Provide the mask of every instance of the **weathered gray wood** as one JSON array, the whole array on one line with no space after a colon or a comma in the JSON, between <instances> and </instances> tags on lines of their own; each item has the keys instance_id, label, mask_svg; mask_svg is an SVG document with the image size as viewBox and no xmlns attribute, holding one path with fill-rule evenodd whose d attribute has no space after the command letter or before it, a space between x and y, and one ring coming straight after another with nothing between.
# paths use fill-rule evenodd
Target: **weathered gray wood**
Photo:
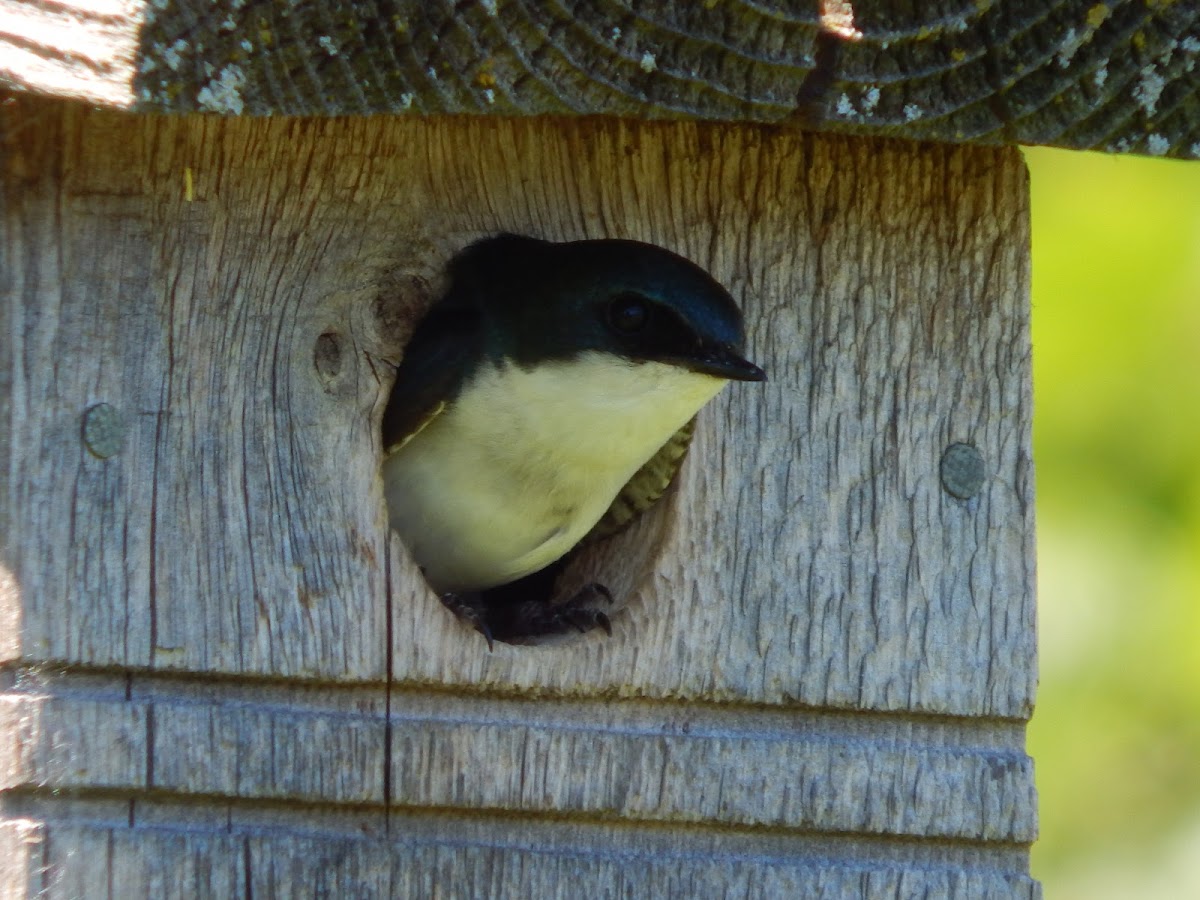
<instances>
[{"instance_id":1,"label":"weathered gray wood","mask_svg":"<svg viewBox=\"0 0 1200 900\"><path fill-rule=\"evenodd\" d=\"M36 794L47 789L189 797L316 803L345 814L348 807L394 805L407 808L502 810L648 822L772 826L819 833L911 836L1023 844L1035 837L1033 775L1017 724L996 723L986 729L953 720L924 721L901 717L872 722L855 715L615 701L555 702L392 693L390 717L371 704L361 713L345 692L270 692L251 703L223 685L150 684L123 698L100 699L68 679L41 691L13 690L0 701L0 760L10 760L0 788ZM385 758L385 724L391 725L390 756ZM539 760L535 772L524 761Z\"/></svg>"},{"instance_id":2,"label":"weathered gray wood","mask_svg":"<svg viewBox=\"0 0 1200 900\"><path fill-rule=\"evenodd\" d=\"M504 228L563 236L629 234L674 247L707 266L744 298L753 352L774 377L766 386L732 386L704 414L676 496L639 529L601 547L596 569L618 588L639 587L616 637L533 651L505 647L490 655L445 612L401 557L394 586L393 674L398 680L525 687L1012 716L1027 715L1034 681L1024 171L1015 153L872 145L691 126L463 122L373 126L129 119L71 111L13 144L14 162L30 166L65 144L65 189L13 190L3 278L11 285L14 400L31 413L13 422L9 566L20 584L22 656L34 660L349 679L383 678L387 631L382 577L386 543L372 412L383 399L391 344L372 317L394 281L432 282L449 254L476 235ZM966 439L981 448L990 476L980 497L963 502L941 490L937 463L946 444ZM94 402L112 403L128 421L124 452L101 462L81 446L81 416ZM60 244L64 254L33 269L35 247ZM44 211L59 201L73 212L60 226ZM216 263L248 247L247 270ZM578 173L577 203L563 194L565 172ZM747 565L754 548L770 548L770 565ZM189 169L196 202L184 198Z\"/></svg>"},{"instance_id":3,"label":"weathered gray wood","mask_svg":"<svg viewBox=\"0 0 1200 900\"><path fill-rule=\"evenodd\" d=\"M453 155L455 167L476 173L454 181L472 210L510 203L514 219L551 233L574 233L589 211L613 234L631 234L680 249L730 284L746 309L751 353L772 378L766 385L733 385L704 411L674 498L640 527L602 547L587 574L633 595L612 641L593 635L582 646L474 652L463 647L461 629L424 589L395 605L393 673L398 680L632 695L1027 717L1035 678L1029 376L1026 176L1019 158L1001 150L970 153L896 143L846 144L782 135L746 135L737 129L605 128L564 134L535 126L537 159L523 158L512 134L484 126L469 139L472 155ZM981 450L989 476L979 497L964 502L939 484L939 460L947 444L970 441ZM583 207L560 202L563 180L533 175L575 168ZM511 194L488 177L506 170Z\"/></svg>"},{"instance_id":4,"label":"weathered gray wood","mask_svg":"<svg viewBox=\"0 0 1200 900\"><path fill-rule=\"evenodd\" d=\"M0 0L0 79L40 92L144 111L203 111L230 114L350 115L372 113L591 114L765 122L951 142L1017 142L1200 158L1200 6L1189 2L1041 0L915 4L887 0L767 5L742 1L646 0L610 3L485 0L476 3L352 0L311 3L244 0L107 3Z\"/></svg>"},{"instance_id":5,"label":"weathered gray wood","mask_svg":"<svg viewBox=\"0 0 1200 900\"><path fill-rule=\"evenodd\" d=\"M59 789L81 788L138 790L147 788L146 708L142 705L107 703L103 701L17 694L0 696L0 789L51 785Z\"/></svg>"},{"instance_id":6,"label":"weathered gray wood","mask_svg":"<svg viewBox=\"0 0 1200 900\"><path fill-rule=\"evenodd\" d=\"M587 120L272 120L135 117L25 98L1 108L0 333L0 506L0 649L0 817L19 858L3 873L17 894L112 882L114 896L355 893L434 883L555 897L581 882L703 894L1033 896L1026 851L1036 829L1032 772L1022 744L1034 688L1026 174L1015 149L936 147L747 127ZM596 634L548 647L487 647L439 605L384 524L377 421L407 329L435 293L444 261L473 238L503 229L560 239L626 235L689 254L732 288L746 310L751 351L773 380L729 389L703 414L678 486L634 528L593 549L570 576L604 578L627 602L611 639ZM940 485L940 457L957 440L980 448L987 476L977 496L959 500Z\"/></svg>"},{"instance_id":7,"label":"weathered gray wood","mask_svg":"<svg viewBox=\"0 0 1200 900\"><path fill-rule=\"evenodd\" d=\"M294 184L264 182L263 147L209 131L202 122L135 120L117 116L96 118L58 110L7 125L6 229L0 259L4 333L12 337L0 360L11 390L5 496L6 567L18 584L20 655L72 663L380 680L386 673L385 530L382 506L363 500L377 494L377 474L368 454L357 467L345 463L378 441L373 411L382 379L356 337L373 305L360 306L373 266L362 257L363 239L320 194L340 190L336 179L316 192L293 193ZM114 407L124 426L123 452L99 460L81 440L87 411L100 402ZM185 196L188 177L198 179L196 203ZM235 256L249 267L224 265Z\"/></svg>"},{"instance_id":8,"label":"weathered gray wood","mask_svg":"<svg viewBox=\"0 0 1200 900\"><path fill-rule=\"evenodd\" d=\"M106 884L121 898L380 897L473 897L518 896L558 898L632 896L703 897L731 896L841 898L881 896L903 898L1038 898L1038 887L1020 874L976 870L951 848L943 852L944 863L918 872L902 847L888 859L856 859L853 868L830 865L829 856L847 853L834 842L813 845L800 852L794 847L761 848L773 839L760 839L752 850L741 841L695 837L684 831L639 834L639 844L606 854L573 845L553 832L506 819L503 828L460 825L457 841L431 841L422 822L412 822L390 842L331 834L303 837L234 829L231 834L209 834L153 828L139 831L94 825L53 824L23 830L13 840L43 862L35 876L47 899L104 896Z\"/></svg>"},{"instance_id":9,"label":"weathered gray wood","mask_svg":"<svg viewBox=\"0 0 1200 900\"><path fill-rule=\"evenodd\" d=\"M1020 734L996 729L986 738L968 728L930 726L907 719L864 727L852 717L617 702L566 703L482 701L393 698L392 797L422 806L574 813L627 820L762 825L825 833L884 834L1026 843L1035 837L1032 767L1022 752ZM540 761L534 772L521 763L531 758Z\"/></svg>"},{"instance_id":10,"label":"weathered gray wood","mask_svg":"<svg viewBox=\"0 0 1200 900\"><path fill-rule=\"evenodd\" d=\"M45 829L46 869L44 876L47 897L82 898L102 896L172 900L200 900L245 897L249 900L248 864L244 838L232 835L159 832L146 833L67 825Z\"/></svg>"},{"instance_id":11,"label":"weathered gray wood","mask_svg":"<svg viewBox=\"0 0 1200 900\"><path fill-rule=\"evenodd\" d=\"M385 722L379 716L372 721L345 714L298 714L270 708L211 705L174 705L158 703L155 708L154 757L154 787L165 790L243 797L262 796L313 799L336 803L383 804Z\"/></svg>"},{"instance_id":12,"label":"weathered gray wood","mask_svg":"<svg viewBox=\"0 0 1200 900\"><path fill-rule=\"evenodd\" d=\"M6 818L0 821L0 900L16 900L21 897L37 895L42 886L39 859L45 828L37 822L26 820L11 821ZM97 856L91 856L93 867L101 861Z\"/></svg>"}]
</instances>

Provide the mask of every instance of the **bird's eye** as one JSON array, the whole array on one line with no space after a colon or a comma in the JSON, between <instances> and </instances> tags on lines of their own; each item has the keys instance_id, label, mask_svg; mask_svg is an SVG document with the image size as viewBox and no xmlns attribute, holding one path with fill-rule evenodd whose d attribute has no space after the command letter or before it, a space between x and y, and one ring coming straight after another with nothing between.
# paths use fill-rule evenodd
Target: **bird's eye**
<instances>
[{"instance_id":1,"label":"bird's eye","mask_svg":"<svg viewBox=\"0 0 1200 900\"><path fill-rule=\"evenodd\" d=\"M617 296L610 301L608 309L608 321L611 327L616 331L623 334L632 334L644 329L650 317L650 306L648 301L642 296L632 293L626 293Z\"/></svg>"}]
</instances>

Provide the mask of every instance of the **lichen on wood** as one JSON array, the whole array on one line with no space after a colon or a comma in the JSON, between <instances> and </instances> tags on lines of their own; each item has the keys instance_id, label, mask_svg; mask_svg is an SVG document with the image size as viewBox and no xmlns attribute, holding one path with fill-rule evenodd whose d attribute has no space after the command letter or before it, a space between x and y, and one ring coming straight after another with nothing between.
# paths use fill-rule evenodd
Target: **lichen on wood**
<instances>
[{"instance_id":1,"label":"lichen on wood","mask_svg":"<svg viewBox=\"0 0 1200 900\"><path fill-rule=\"evenodd\" d=\"M1136 0L953 0L937 4L831 1L801 5L724 0L651 0L612 2L489 0L467 3L355 0L310 3L291 0L161 0L103 5L0 0L0 82L134 110L255 115L465 114L505 116L559 114L759 122L833 131L960 143L1024 143L1200 159L1200 4Z\"/></svg>"}]
</instances>

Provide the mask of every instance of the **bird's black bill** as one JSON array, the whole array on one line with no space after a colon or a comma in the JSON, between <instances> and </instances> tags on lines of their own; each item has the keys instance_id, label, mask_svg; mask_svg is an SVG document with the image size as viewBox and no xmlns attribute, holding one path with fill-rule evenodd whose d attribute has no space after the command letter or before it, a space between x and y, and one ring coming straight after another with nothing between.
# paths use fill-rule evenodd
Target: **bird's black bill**
<instances>
[{"instance_id":1,"label":"bird's black bill","mask_svg":"<svg viewBox=\"0 0 1200 900\"><path fill-rule=\"evenodd\" d=\"M697 372L731 380L759 382L768 380L766 374L761 368L745 359L724 344L704 347L701 351L681 362L688 368Z\"/></svg>"}]
</instances>

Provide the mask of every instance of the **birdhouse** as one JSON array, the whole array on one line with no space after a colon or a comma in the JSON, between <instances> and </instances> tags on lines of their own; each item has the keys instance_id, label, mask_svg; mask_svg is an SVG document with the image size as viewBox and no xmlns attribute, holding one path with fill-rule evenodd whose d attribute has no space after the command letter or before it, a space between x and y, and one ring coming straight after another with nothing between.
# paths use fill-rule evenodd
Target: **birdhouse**
<instances>
[{"instance_id":1,"label":"birdhouse","mask_svg":"<svg viewBox=\"0 0 1200 900\"><path fill-rule=\"evenodd\" d=\"M793 16L743 3L645 3L626 10L505 3L281 4L181 0L168 4L25 4L0 40L10 92L0 109L0 292L0 663L0 892L7 896L1038 896L1027 858L1037 828L1033 772L1023 739L1036 688L1027 176L1016 142L1049 141L1182 156L1188 124L1114 88L1161 56L1157 99L1182 88L1186 73L1164 48L1183 4L1125 12L1145 25L1136 61L1130 24L1070 3L1030 27L1015 6L966 7L923 22L905 5L822 4ZM690 448L668 492L629 527L577 554L563 582L602 581L621 601L610 627L538 646L487 642L444 607L386 521L379 421L413 325L445 289L447 262L472 242L504 231L556 241L629 237L690 258L730 291L745 315L746 351L770 381L729 386L698 415Z\"/></svg>"}]
</instances>

